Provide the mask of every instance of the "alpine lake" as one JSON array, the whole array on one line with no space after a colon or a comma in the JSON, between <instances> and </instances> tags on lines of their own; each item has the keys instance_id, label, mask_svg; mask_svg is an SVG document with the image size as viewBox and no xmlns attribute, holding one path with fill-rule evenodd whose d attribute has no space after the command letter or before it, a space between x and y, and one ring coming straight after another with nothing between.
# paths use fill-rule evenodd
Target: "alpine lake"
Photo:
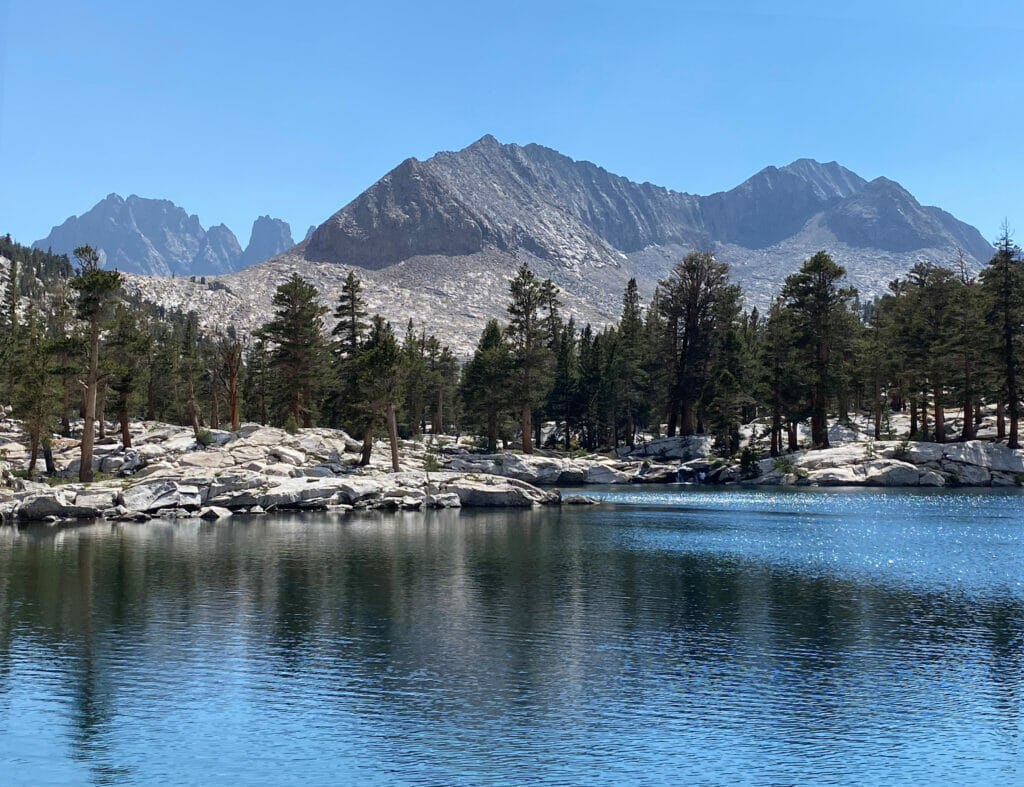
<instances>
[{"instance_id":1,"label":"alpine lake","mask_svg":"<svg viewBox=\"0 0 1024 787\"><path fill-rule=\"evenodd\" d=\"M0 530L0 784L79 784L835 784L1024 784L1024 496L1014 491L666 488L588 488L604 505L354 515L311 513L71 527Z\"/></svg>"}]
</instances>

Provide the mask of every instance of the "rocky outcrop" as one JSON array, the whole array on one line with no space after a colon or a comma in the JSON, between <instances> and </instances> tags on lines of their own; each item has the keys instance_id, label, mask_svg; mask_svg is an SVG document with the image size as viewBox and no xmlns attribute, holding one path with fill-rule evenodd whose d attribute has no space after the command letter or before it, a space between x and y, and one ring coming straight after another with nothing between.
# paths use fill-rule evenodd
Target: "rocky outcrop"
<instances>
[{"instance_id":1,"label":"rocky outcrop","mask_svg":"<svg viewBox=\"0 0 1024 787\"><path fill-rule=\"evenodd\" d=\"M556 504L561 500L558 492L546 492L524 482L511 478L506 478L484 475L465 475L446 480L440 486L441 491L457 495L462 507L529 507L540 504Z\"/></svg>"},{"instance_id":2,"label":"rocky outcrop","mask_svg":"<svg viewBox=\"0 0 1024 787\"><path fill-rule=\"evenodd\" d=\"M706 435L668 437L639 443L631 448L624 446L618 449L617 455L624 458L657 461L662 462L672 460L683 462L694 459L708 456L711 452L714 439Z\"/></svg>"},{"instance_id":3,"label":"rocky outcrop","mask_svg":"<svg viewBox=\"0 0 1024 787\"><path fill-rule=\"evenodd\" d=\"M254 222L248 244L238 259L237 267L246 267L270 258L292 247L294 243L289 224L279 219L273 218L268 215L261 215Z\"/></svg>"},{"instance_id":4,"label":"rocky outcrop","mask_svg":"<svg viewBox=\"0 0 1024 787\"><path fill-rule=\"evenodd\" d=\"M804 452L774 459L761 460L758 464L759 475L747 482L761 484L797 483L827 486L964 486L1019 485L1024 479L1024 451L1008 449L1005 445L976 440L959 443L939 444L935 443L880 441L868 444L849 444L830 449Z\"/></svg>"}]
</instances>

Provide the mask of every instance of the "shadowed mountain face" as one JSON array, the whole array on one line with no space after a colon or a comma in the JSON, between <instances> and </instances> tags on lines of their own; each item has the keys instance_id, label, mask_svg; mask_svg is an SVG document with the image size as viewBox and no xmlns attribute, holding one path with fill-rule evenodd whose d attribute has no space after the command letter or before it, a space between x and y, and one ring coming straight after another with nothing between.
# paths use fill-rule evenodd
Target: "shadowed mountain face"
<instances>
[{"instance_id":1,"label":"shadowed mountain face","mask_svg":"<svg viewBox=\"0 0 1024 787\"><path fill-rule=\"evenodd\" d=\"M489 135L459 152L438 154L423 162L409 158L312 232L304 249L306 259L377 269L420 255L466 256L490 248L501 250L522 249L540 258L567 264L615 264L625 256L656 246L713 248L720 244L755 250L769 249L797 237L815 219L841 243L854 249L905 253L920 250L953 250L958 247L981 263L991 255L991 247L975 229L934 208L924 207L896 183L882 178L869 182L837 164L802 159L782 168L768 167L733 189L702 197L630 181L587 162L577 162L541 145L502 145Z\"/></svg>"},{"instance_id":2,"label":"shadowed mountain face","mask_svg":"<svg viewBox=\"0 0 1024 787\"><path fill-rule=\"evenodd\" d=\"M88 244L100 252L103 267L134 273L157 275L213 275L229 273L242 266L268 259L293 245L288 223L262 215L254 224L249 246L243 252L234 233L222 223L205 231L198 218L168 200L148 199L132 195L125 199L112 193L83 215L71 217L51 231L47 237L33 243L34 247L71 255L76 247Z\"/></svg>"}]
</instances>

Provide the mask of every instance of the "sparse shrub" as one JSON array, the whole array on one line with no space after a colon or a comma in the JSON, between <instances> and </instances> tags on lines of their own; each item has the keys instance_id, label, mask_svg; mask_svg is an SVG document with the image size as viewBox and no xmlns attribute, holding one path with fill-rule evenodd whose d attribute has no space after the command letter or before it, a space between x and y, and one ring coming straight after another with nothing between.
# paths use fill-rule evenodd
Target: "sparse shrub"
<instances>
[{"instance_id":1,"label":"sparse shrub","mask_svg":"<svg viewBox=\"0 0 1024 787\"><path fill-rule=\"evenodd\" d=\"M740 458L740 467L742 479L751 479L757 477L760 473L755 454L753 450L748 446L742 450Z\"/></svg>"},{"instance_id":2,"label":"sparse shrub","mask_svg":"<svg viewBox=\"0 0 1024 787\"><path fill-rule=\"evenodd\" d=\"M790 458L786 456L782 456L774 458L772 465L774 470L783 474L797 474L798 468Z\"/></svg>"},{"instance_id":3,"label":"sparse shrub","mask_svg":"<svg viewBox=\"0 0 1024 787\"><path fill-rule=\"evenodd\" d=\"M214 440L212 433L209 429L201 428L195 434L196 442L204 448L213 444Z\"/></svg>"},{"instance_id":4,"label":"sparse shrub","mask_svg":"<svg viewBox=\"0 0 1024 787\"><path fill-rule=\"evenodd\" d=\"M298 421L293 414L290 413L282 428L288 433L293 435L298 433L300 426Z\"/></svg>"}]
</instances>

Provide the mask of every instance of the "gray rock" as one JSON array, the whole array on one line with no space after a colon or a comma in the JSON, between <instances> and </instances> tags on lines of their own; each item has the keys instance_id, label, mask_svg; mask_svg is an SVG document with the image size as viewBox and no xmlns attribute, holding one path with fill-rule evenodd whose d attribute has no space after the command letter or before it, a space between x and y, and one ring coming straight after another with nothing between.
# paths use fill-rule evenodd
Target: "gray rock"
<instances>
[{"instance_id":1,"label":"gray rock","mask_svg":"<svg viewBox=\"0 0 1024 787\"><path fill-rule=\"evenodd\" d=\"M684 461L709 455L713 444L713 438L705 435L694 435L690 436L663 438L635 445L633 449L624 446L616 451L620 457L627 457L635 459L670 460Z\"/></svg>"},{"instance_id":2,"label":"gray rock","mask_svg":"<svg viewBox=\"0 0 1024 787\"><path fill-rule=\"evenodd\" d=\"M944 449L944 456L947 460L964 464L974 465L991 470L1013 473L1024 472L1024 451L1008 449L1005 445L975 440L954 444L947 444Z\"/></svg>"},{"instance_id":3,"label":"gray rock","mask_svg":"<svg viewBox=\"0 0 1024 787\"><path fill-rule=\"evenodd\" d=\"M920 472L919 479L919 486L938 487L945 486L945 476L934 470L924 470Z\"/></svg>"},{"instance_id":4,"label":"gray rock","mask_svg":"<svg viewBox=\"0 0 1024 787\"><path fill-rule=\"evenodd\" d=\"M599 504L600 501L596 498L590 496L579 494L570 494L572 495L563 496L562 503L566 505L594 505Z\"/></svg>"},{"instance_id":5,"label":"gray rock","mask_svg":"<svg viewBox=\"0 0 1024 787\"><path fill-rule=\"evenodd\" d=\"M438 492L440 493L429 494L425 495L423 502L425 508L461 508L461 501L459 495L453 492Z\"/></svg>"},{"instance_id":6,"label":"gray rock","mask_svg":"<svg viewBox=\"0 0 1024 787\"><path fill-rule=\"evenodd\" d=\"M74 493L57 489L48 492L40 493L32 493L22 498L16 512L18 519L25 521L46 521L52 519L62 520L98 518L102 516L102 508L90 506L78 505L74 500Z\"/></svg>"},{"instance_id":7,"label":"gray rock","mask_svg":"<svg viewBox=\"0 0 1024 787\"><path fill-rule=\"evenodd\" d=\"M969 464L961 464L947 460L942 461L943 469L947 472L951 473L956 483L967 486L988 486L991 482L991 473L987 468L980 466Z\"/></svg>"},{"instance_id":8,"label":"gray rock","mask_svg":"<svg viewBox=\"0 0 1024 787\"><path fill-rule=\"evenodd\" d=\"M824 486L839 486L862 485L865 477L862 467L857 465L826 467L808 472L806 476L808 483ZM799 479L794 482L799 483Z\"/></svg>"},{"instance_id":9,"label":"gray rock","mask_svg":"<svg viewBox=\"0 0 1024 787\"><path fill-rule=\"evenodd\" d=\"M175 481L158 479L154 481L141 483L123 490L119 502L130 511L150 513L163 509L175 509L198 510L202 504L203 500L200 490L197 486L179 483Z\"/></svg>"},{"instance_id":10,"label":"gray rock","mask_svg":"<svg viewBox=\"0 0 1024 787\"><path fill-rule=\"evenodd\" d=\"M605 464L596 463L592 463L587 466L587 471L583 483L588 484L624 484L629 483L632 475Z\"/></svg>"},{"instance_id":11,"label":"gray rock","mask_svg":"<svg viewBox=\"0 0 1024 787\"><path fill-rule=\"evenodd\" d=\"M678 477L678 467L671 465L658 465L652 464L647 466L642 467L638 473L630 478L630 483L673 483L677 481Z\"/></svg>"},{"instance_id":12,"label":"gray rock","mask_svg":"<svg viewBox=\"0 0 1024 787\"><path fill-rule=\"evenodd\" d=\"M231 517L233 512L226 508L215 506L208 506L201 509L198 514L199 518L210 521Z\"/></svg>"},{"instance_id":13,"label":"gray rock","mask_svg":"<svg viewBox=\"0 0 1024 787\"><path fill-rule=\"evenodd\" d=\"M920 481L920 472L917 467L909 463L896 460L880 459L864 463L864 483L873 486L918 486Z\"/></svg>"},{"instance_id":14,"label":"gray rock","mask_svg":"<svg viewBox=\"0 0 1024 787\"><path fill-rule=\"evenodd\" d=\"M557 502L558 496L516 479L492 476L462 476L447 480L441 484L442 492L454 493L458 496L463 507L528 507L539 504L547 504Z\"/></svg>"}]
</instances>

